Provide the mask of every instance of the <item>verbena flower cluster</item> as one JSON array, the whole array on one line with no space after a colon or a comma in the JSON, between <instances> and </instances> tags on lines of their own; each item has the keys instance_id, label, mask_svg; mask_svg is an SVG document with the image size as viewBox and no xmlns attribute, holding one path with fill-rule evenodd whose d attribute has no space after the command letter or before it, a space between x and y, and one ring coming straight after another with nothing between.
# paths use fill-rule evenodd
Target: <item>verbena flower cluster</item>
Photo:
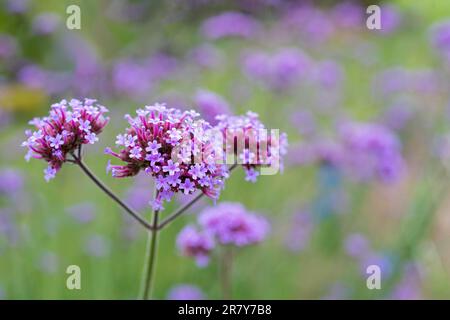
<instances>
[{"instance_id":1,"label":"verbena flower cluster","mask_svg":"<svg viewBox=\"0 0 450 320\"><path fill-rule=\"evenodd\" d=\"M263 241L269 232L270 226L267 220L263 217L254 213L247 211L245 207L238 203L233 203L225 202L213 207L207 208L198 216L198 224L202 228L198 229L190 225L185 227L178 236L177 241L177 247L183 255L195 258L198 266L204 266L208 264L210 252L211 253L216 243L223 245L232 245L240 247L255 244Z\"/></svg>"},{"instance_id":2,"label":"verbena flower cluster","mask_svg":"<svg viewBox=\"0 0 450 320\"><path fill-rule=\"evenodd\" d=\"M278 139L272 139L272 134L265 127L259 119L258 114L250 111L246 115L238 116L226 116L222 115L217 117L219 121L216 128L221 131L226 141L227 140L225 154L235 154L245 170L246 174L246 180L252 182L256 182L259 173L256 169L262 166L278 166L282 171L283 167L283 157L287 152L288 141L286 133L281 133ZM236 141L244 142L241 149L236 145Z\"/></svg>"},{"instance_id":3,"label":"verbena flower cluster","mask_svg":"<svg viewBox=\"0 0 450 320\"><path fill-rule=\"evenodd\" d=\"M48 164L48 168L44 171L46 180L48 181L53 178L67 160L67 155L74 152L83 144L94 144L98 139L97 135L101 132L110 119L104 115L108 110L104 106L97 104L95 99L86 99L82 101L73 98L70 102L63 100L52 105L48 116L41 118L35 118L28 124L35 125L36 131L26 130L27 140L22 143L22 146L29 148L26 157L27 162L31 157L45 160Z\"/></svg>"},{"instance_id":4,"label":"verbena flower cluster","mask_svg":"<svg viewBox=\"0 0 450 320\"><path fill-rule=\"evenodd\" d=\"M167 108L160 103L153 106L147 106L143 109L137 109L137 117L126 116L130 126L125 133L117 136L116 145L122 149L117 153L108 148L104 151L127 163L123 165L108 165L108 170L111 170L113 177L121 178L135 175L142 170L154 177L158 196L151 203L154 210L163 210L163 201L170 201L176 192L181 192L187 195L199 190L210 198L217 199L228 175L228 168L220 160L222 155L217 146L218 142L211 133L212 126L207 122L197 118L199 114L194 111L182 111L172 108Z\"/></svg>"}]
</instances>

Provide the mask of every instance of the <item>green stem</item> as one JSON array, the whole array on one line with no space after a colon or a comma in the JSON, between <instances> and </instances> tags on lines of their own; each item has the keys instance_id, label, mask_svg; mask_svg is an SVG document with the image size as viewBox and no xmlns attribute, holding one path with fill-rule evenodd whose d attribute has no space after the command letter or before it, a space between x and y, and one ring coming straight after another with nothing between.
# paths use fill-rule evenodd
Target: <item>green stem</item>
<instances>
[{"instance_id":1,"label":"green stem","mask_svg":"<svg viewBox=\"0 0 450 320\"><path fill-rule=\"evenodd\" d=\"M232 295L232 261L233 258L232 249L230 246L223 246L222 250L221 259L220 272L222 291L222 297L225 301L231 299Z\"/></svg>"},{"instance_id":2,"label":"green stem","mask_svg":"<svg viewBox=\"0 0 450 320\"><path fill-rule=\"evenodd\" d=\"M149 232L148 237L146 253L147 252L146 260L146 264L144 270L142 297L143 300L149 300L152 296L153 277L156 261L157 252L158 228L159 211L155 210L157 211L153 211L153 219L152 224L153 230ZM155 200L158 193L156 191L155 196Z\"/></svg>"}]
</instances>

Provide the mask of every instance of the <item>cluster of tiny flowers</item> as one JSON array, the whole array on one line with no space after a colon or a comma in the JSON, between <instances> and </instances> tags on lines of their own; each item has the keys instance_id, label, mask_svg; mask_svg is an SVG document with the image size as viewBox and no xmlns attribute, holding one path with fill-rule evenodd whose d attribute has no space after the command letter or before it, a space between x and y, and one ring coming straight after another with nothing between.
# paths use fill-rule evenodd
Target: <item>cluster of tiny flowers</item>
<instances>
[{"instance_id":1,"label":"cluster of tiny flowers","mask_svg":"<svg viewBox=\"0 0 450 320\"><path fill-rule=\"evenodd\" d=\"M223 115L217 116L218 122L216 128L221 131L227 143L225 152L227 155L234 154L237 156L238 163L242 164L246 173L246 181L256 182L259 173L256 169L262 166L278 166L283 170L283 157L287 152L288 141L286 133L281 133L278 139L273 139L273 135L264 126L259 119L258 114L248 111L246 115L238 116L227 116ZM236 141L241 142L241 148L236 148Z\"/></svg>"},{"instance_id":2,"label":"cluster of tiny flowers","mask_svg":"<svg viewBox=\"0 0 450 320\"><path fill-rule=\"evenodd\" d=\"M172 108L167 108L159 103L153 106L147 106L143 109L137 109L137 117L125 116L130 125L125 134L118 135L116 145L122 149L117 153L108 148L105 152L127 163L124 165L108 165L107 171L111 170L113 177L121 178L136 175L141 169L155 178L157 197L151 203L154 210L163 210L163 201L170 201L176 192L181 192L188 195L200 190L210 198L216 199L224 185L224 181L228 176L228 169L220 159L222 150L218 149L217 142L212 136L210 132L212 128L207 121L197 119L198 113L191 111L182 111Z\"/></svg>"},{"instance_id":3,"label":"cluster of tiny flowers","mask_svg":"<svg viewBox=\"0 0 450 320\"><path fill-rule=\"evenodd\" d=\"M25 159L28 161L31 157L45 160L48 164L48 168L44 171L46 180L48 181L53 178L67 159L67 155L74 152L83 144L94 144L98 139L97 135L99 134L108 122L109 118L103 115L108 111L104 106L97 104L95 99L86 99L82 101L73 98L70 102L63 100L52 105L48 116L41 118L35 118L28 124L35 125L36 131L26 130L27 140L21 144L29 149Z\"/></svg>"},{"instance_id":4,"label":"cluster of tiny flowers","mask_svg":"<svg viewBox=\"0 0 450 320\"><path fill-rule=\"evenodd\" d=\"M195 258L198 266L204 266L208 264L210 252L214 249L215 243L223 245L232 245L240 247L255 244L264 240L268 233L270 228L268 221L263 217L247 211L244 206L238 203L223 203L218 205L204 210L199 216L198 223L201 227L200 231L191 225L185 227L178 236L177 241L177 247L183 255Z\"/></svg>"}]
</instances>

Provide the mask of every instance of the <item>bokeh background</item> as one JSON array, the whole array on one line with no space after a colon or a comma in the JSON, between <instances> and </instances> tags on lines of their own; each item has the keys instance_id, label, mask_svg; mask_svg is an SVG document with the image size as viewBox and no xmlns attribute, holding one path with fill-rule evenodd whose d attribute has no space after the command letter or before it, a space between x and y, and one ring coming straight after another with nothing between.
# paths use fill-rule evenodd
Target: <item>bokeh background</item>
<instances>
[{"instance_id":1,"label":"bokeh background","mask_svg":"<svg viewBox=\"0 0 450 320\"><path fill-rule=\"evenodd\" d=\"M217 109L240 115L248 110L256 111L266 125L288 133L290 145L283 174L261 177L256 184L245 182L242 170L233 173L219 201L242 202L248 209L265 215L271 223L271 235L262 243L236 251L233 270L233 297L244 299L395 299L450 298L450 203L447 168L450 155L449 53L450 49L450 2L443 0L378 2L382 10L382 30L367 30L365 2L261 0L225 1L216 0L122 1L0 0L0 299L137 299L145 254L146 231L129 219L75 167L68 165L48 184L43 179L45 164L38 160L24 161L25 149L20 147L29 118L46 115L50 104L65 98L95 98L110 109L111 120L97 144L85 148L85 161L108 185L148 218L153 182L146 176L117 181L104 172L108 158L103 151L127 125L122 115L158 101L180 109L195 108L211 120ZM359 179L330 160L338 142L338 124L350 121L374 123L394 133L401 142L404 162L395 180L385 181L375 177ZM198 268L191 259L180 256L174 243L179 230L212 202L205 200L161 233L156 274L155 298L171 298L179 285L187 284L198 289L205 299L221 298L216 257L207 268ZM382 271L382 290L368 290L366 286L366 266L377 263ZM66 267L75 264L82 268L82 290L66 289ZM74 3L81 7L81 30L66 29L66 7ZM188 200L181 198L167 206L164 216ZM201 294L188 286L187 294Z\"/></svg>"}]
</instances>

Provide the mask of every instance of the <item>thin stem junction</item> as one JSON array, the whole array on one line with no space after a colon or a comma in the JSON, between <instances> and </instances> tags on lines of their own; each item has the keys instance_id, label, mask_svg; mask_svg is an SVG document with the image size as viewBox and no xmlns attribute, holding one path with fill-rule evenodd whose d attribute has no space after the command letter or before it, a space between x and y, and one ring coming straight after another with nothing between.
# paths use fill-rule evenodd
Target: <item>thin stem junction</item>
<instances>
[{"instance_id":1,"label":"thin stem junction","mask_svg":"<svg viewBox=\"0 0 450 320\"><path fill-rule=\"evenodd\" d=\"M104 183L100 181L98 177L97 178L84 163L79 156L72 154L74 158L74 163L79 166L86 175L102 190L112 199L128 213L136 220L148 230L155 230L156 228L152 225L151 225L143 218L136 212L132 209L125 203L107 187Z\"/></svg>"}]
</instances>

